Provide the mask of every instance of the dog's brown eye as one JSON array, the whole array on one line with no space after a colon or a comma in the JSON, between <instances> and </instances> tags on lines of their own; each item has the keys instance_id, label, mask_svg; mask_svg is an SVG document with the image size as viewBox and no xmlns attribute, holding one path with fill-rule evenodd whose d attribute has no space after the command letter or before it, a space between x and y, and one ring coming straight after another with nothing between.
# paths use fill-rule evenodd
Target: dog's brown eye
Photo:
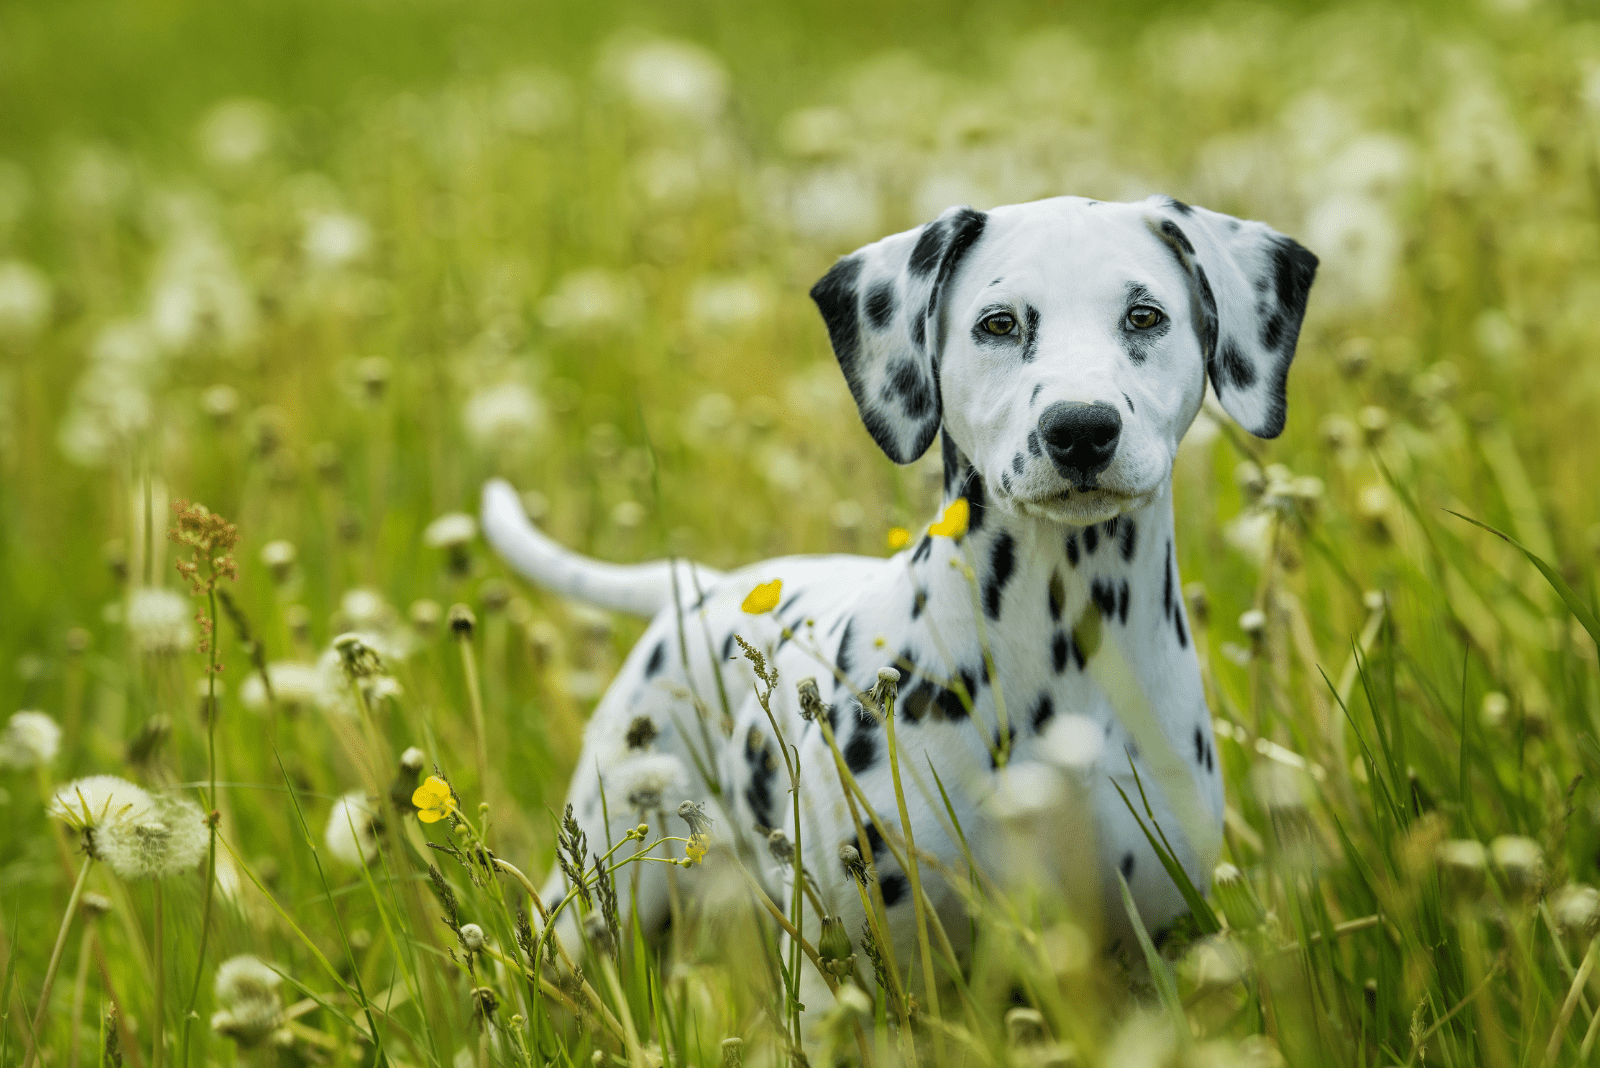
<instances>
[{"instance_id":1,"label":"dog's brown eye","mask_svg":"<svg viewBox=\"0 0 1600 1068\"><path fill-rule=\"evenodd\" d=\"M1129 311L1127 318L1130 325L1137 329L1144 330L1149 329L1157 325L1162 320L1162 313L1155 308L1145 305L1137 305Z\"/></svg>"},{"instance_id":2,"label":"dog's brown eye","mask_svg":"<svg viewBox=\"0 0 1600 1068\"><path fill-rule=\"evenodd\" d=\"M981 324L988 333L997 336L1005 336L1014 333L1016 325L1016 318L1008 313L996 313L985 318Z\"/></svg>"}]
</instances>

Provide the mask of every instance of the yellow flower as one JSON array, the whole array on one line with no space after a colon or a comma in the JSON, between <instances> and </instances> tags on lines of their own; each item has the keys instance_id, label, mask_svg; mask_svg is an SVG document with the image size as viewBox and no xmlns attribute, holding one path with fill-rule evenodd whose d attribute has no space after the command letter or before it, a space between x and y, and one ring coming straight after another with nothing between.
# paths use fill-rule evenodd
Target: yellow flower
<instances>
[{"instance_id":1,"label":"yellow flower","mask_svg":"<svg viewBox=\"0 0 1600 1068\"><path fill-rule=\"evenodd\" d=\"M887 536L887 544L889 549L897 551L905 547L910 539L910 531L900 526L889 529Z\"/></svg>"},{"instance_id":2,"label":"yellow flower","mask_svg":"<svg viewBox=\"0 0 1600 1068\"><path fill-rule=\"evenodd\" d=\"M741 607L744 612L755 615L768 612L775 608L780 600L783 581L779 578L757 585L744 600Z\"/></svg>"},{"instance_id":3,"label":"yellow flower","mask_svg":"<svg viewBox=\"0 0 1600 1068\"><path fill-rule=\"evenodd\" d=\"M703 863L709 847L709 837L702 833L692 834L686 846L685 851L688 858L695 864Z\"/></svg>"},{"instance_id":4,"label":"yellow flower","mask_svg":"<svg viewBox=\"0 0 1600 1068\"><path fill-rule=\"evenodd\" d=\"M970 513L970 507L966 498L958 497L947 506L941 520L929 527L929 533L934 535L953 538L961 538L967 531Z\"/></svg>"},{"instance_id":5,"label":"yellow flower","mask_svg":"<svg viewBox=\"0 0 1600 1068\"><path fill-rule=\"evenodd\" d=\"M449 785L439 776L429 776L412 794L412 803L418 810L418 818L425 823L436 823L455 810L455 802Z\"/></svg>"}]
</instances>

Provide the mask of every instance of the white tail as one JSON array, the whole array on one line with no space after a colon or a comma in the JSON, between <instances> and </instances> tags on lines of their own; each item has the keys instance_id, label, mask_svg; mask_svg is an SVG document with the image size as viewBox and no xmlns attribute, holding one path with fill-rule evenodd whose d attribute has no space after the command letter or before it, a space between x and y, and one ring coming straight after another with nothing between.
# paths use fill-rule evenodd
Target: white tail
<instances>
[{"instance_id":1,"label":"white tail","mask_svg":"<svg viewBox=\"0 0 1600 1068\"><path fill-rule=\"evenodd\" d=\"M650 618L673 603L673 570L676 566L679 592L685 600L692 600L697 589L705 591L722 576L720 572L684 561L653 561L632 565L617 565L600 562L567 549L541 533L529 520L515 489L503 479L492 479L485 484L482 496L481 521L486 540L523 576L563 596L618 611Z\"/></svg>"}]
</instances>

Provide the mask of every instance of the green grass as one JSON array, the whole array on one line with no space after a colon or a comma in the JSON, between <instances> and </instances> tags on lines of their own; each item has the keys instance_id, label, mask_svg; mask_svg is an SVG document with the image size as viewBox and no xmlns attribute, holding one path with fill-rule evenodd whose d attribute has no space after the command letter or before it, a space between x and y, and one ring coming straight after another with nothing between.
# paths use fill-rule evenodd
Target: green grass
<instances>
[{"instance_id":1,"label":"green grass","mask_svg":"<svg viewBox=\"0 0 1600 1068\"><path fill-rule=\"evenodd\" d=\"M43 799L68 779L109 772L206 802L217 778L218 883L185 872L164 880L160 954L152 887L92 866L86 886L110 911L71 923L43 1021L48 1063L95 1063L104 1047L103 1007L120 1002L124 1064L149 1064L161 983L166 1063L347 1064L551 1063L718 1064L733 1036L752 1066L785 1058L795 956L740 880L714 911L686 901L667 947L646 946L620 916L617 961L586 959L587 990L547 963L536 989L517 941L521 882L471 860L479 843L538 883L547 869L584 716L639 627L578 612L514 580L478 540L455 562L422 532L496 473L543 495L547 530L608 560L686 554L720 566L793 551L881 552L890 526L919 527L933 510L938 457L897 470L863 433L805 292L835 256L957 200L984 206L1065 191L1121 199L1159 190L1291 232L1324 258L1292 377L1288 431L1268 444L1203 417L1175 469L1181 562L1228 789L1226 860L1242 870L1260 911L1212 896L1225 939L1177 937L1139 980L1098 959L1052 894L1011 897L974 878L974 922L991 935L939 991L941 1025L919 1024L916 1053L951 1063L1422 1065L1583 1064L1600 1001L1591 937L1571 885L1600 883L1600 694L1593 620L1600 535L1600 330L1591 313L1600 290L1600 35L1577 6L1535 1L1527 10L1333 7L1105 12L761 6L758 12L567 4L535 18L508 5L3 5L0 263L28 263L51 295L37 322L14 310L30 283L0 266L0 706L46 711L65 732L45 769L0 769L0 1064L19 1063L81 858ZM237 524L239 577L223 582L270 662L314 662L353 623L386 632L401 693L359 705L247 708L250 656L224 613L213 769L195 640L152 652L128 617L137 588L185 590L164 537L171 498L198 500ZM728 81L693 117L630 102L615 72L650 31L701 41ZM211 1032L215 965L246 952L274 965L292 1020L253 1050ZM389 804L400 752L412 745L449 775L471 827L421 823ZM882 1065L906 1052L888 998L859 1021L842 1012L806 1046L812 1064L865 1049ZM223 97L263 100L265 149L231 166L207 158L202 120ZM323 839L336 799L364 789L385 818L369 868L343 863ZM524 438L481 440L462 417L473 395L505 382L524 387L541 414ZM1441 842L1531 838L1541 869L1440 862ZM465 653L444 623L415 628L416 602L470 605L479 623ZM366 232L360 255L318 266L305 245ZM441 914L482 927L490 954L471 956ZM1030 1019L1005 1015L1019 990L1049 1038L1013 1043ZM902 960L896 988L928 1000L920 965ZM275 540L297 550L280 577L260 555ZM492 997L499 1025L485 1037L474 1011ZM575 324L586 283L601 309ZM1524 552L1451 512L1505 531Z\"/></svg>"}]
</instances>

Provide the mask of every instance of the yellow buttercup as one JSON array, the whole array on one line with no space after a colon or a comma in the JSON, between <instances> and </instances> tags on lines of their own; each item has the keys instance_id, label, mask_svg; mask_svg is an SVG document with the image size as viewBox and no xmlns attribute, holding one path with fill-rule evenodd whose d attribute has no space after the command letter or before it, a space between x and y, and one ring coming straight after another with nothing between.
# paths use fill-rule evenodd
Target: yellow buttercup
<instances>
[{"instance_id":1,"label":"yellow buttercup","mask_svg":"<svg viewBox=\"0 0 1600 1068\"><path fill-rule=\"evenodd\" d=\"M751 614L763 614L775 608L781 599L782 583L781 577L756 586L744 600L741 607L744 612Z\"/></svg>"},{"instance_id":2,"label":"yellow buttercup","mask_svg":"<svg viewBox=\"0 0 1600 1068\"><path fill-rule=\"evenodd\" d=\"M966 497L958 497L947 506L941 519L929 527L929 533L934 535L953 538L959 538L967 532L970 515L970 507Z\"/></svg>"},{"instance_id":3,"label":"yellow buttercup","mask_svg":"<svg viewBox=\"0 0 1600 1068\"><path fill-rule=\"evenodd\" d=\"M456 809L450 786L439 776L429 776L412 794L412 803L418 810L418 818L425 823L434 823L444 818Z\"/></svg>"}]
</instances>

